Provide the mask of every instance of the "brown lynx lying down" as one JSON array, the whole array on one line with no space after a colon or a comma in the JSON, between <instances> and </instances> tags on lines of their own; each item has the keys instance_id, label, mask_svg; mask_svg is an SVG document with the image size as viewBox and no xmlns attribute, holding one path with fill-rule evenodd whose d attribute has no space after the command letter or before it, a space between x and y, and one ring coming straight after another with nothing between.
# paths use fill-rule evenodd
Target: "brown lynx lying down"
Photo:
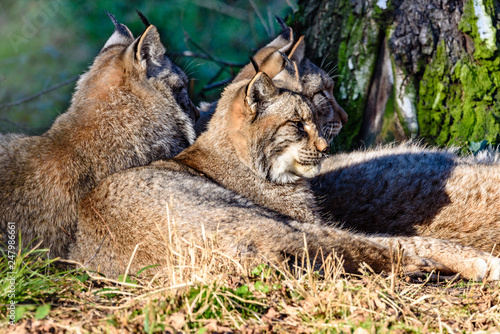
<instances>
[{"instance_id":1,"label":"brown lynx lying down","mask_svg":"<svg viewBox=\"0 0 500 334\"><path fill-rule=\"evenodd\" d=\"M187 95L187 79L184 73L164 56L165 49L154 26L149 26L143 34L135 40L126 26L117 23L113 16L116 29L96 58L90 68L79 80L68 111L58 117L51 128L40 136L5 135L0 138L0 230L3 234L2 242L6 243L7 222L15 222L16 236L20 230L24 246L36 238L43 242L41 247L51 248L50 256L66 256L69 243L73 240L76 231L77 207L79 200L103 178L118 171L147 164L152 161L173 156L193 142L195 137L192 118L196 112Z\"/></svg>"},{"instance_id":2,"label":"brown lynx lying down","mask_svg":"<svg viewBox=\"0 0 500 334\"><path fill-rule=\"evenodd\" d=\"M293 30L280 19L277 19L284 31L272 41L260 50L252 57L261 72L265 73L272 78L276 86L300 93L310 99L314 107L316 123L320 133L329 143L337 136L343 125L347 122L348 117L344 110L339 106L333 95L334 82L326 72L304 57L305 43L302 36L294 45ZM206 130L207 125L217 106L217 102L209 104L205 103L200 106L200 118L195 125L197 135ZM251 79L256 73L253 64L246 64L240 71L233 81L235 83L242 80ZM283 60L291 66L282 66Z\"/></svg>"},{"instance_id":3,"label":"brown lynx lying down","mask_svg":"<svg viewBox=\"0 0 500 334\"><path fill-rule=\"evenodd\" d=\"M327 254L333 251L344 258L346 271L356 271L364 261L376 271L391 270L393 252L400 247L405 251L402 260L404 270L440 270L446 272L460 272L467 278L480 279L485 278L500 279L500 260L472 248L430 238L402 238L366 237L323 225L315 209L314 200L304 177L313 177L319 170L321 160L328 148L326 141L318 135L309 103L303 96L276 87L267 75L259 72L251 81L243 80L227 87L222 96L208 130L191 146L173 159L154 162L148 166L131 169L114 174L102 181L82 202L80 207L77 239L69 257L112 277L124 273L137 245L137 250L131 264L130 273L135 273L145 266L166 263L169 230L172 224L168 217L175 216L175 229L178 236L201 246L205 236L214 236L221 250L232 255L263 256L270 260L281 260L281 254L302 254L305 238L312 258L321 249Z\"/></svg>"},{"instance_id":4,"label":"brown lynx lying down","mask_svg":"<svg viewBox=\"0 0 500 334\"><path fill-rule=\"evenodd\" d=\"M313 180L312 186L326 220L343 222L345 226L362 232L412 236L427 236L450 240L498 255L500 251L500 161L498 153L490 156L490 161L480 162L471 157L459 158L453 152L426 148L413 144L384 147L372 150L341 154L325 160L320 175Z\"/></svg>"}]
</instances>

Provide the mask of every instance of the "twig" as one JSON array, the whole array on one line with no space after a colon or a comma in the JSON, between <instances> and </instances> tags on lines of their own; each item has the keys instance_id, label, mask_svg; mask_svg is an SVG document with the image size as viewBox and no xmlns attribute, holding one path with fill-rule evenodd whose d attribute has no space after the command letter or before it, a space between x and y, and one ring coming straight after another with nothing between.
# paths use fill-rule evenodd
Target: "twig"
<instances>
[{"instance_id":1,"label":"twig","mask_svg":"<svg viewBox=\"0 0 500 334\"><path fill-rule=\"evenodd\" d=\"M136 284L124 282L100 276L96 276L81 263L77 261L64 259L58 259L59 262L71 264L79 266L80 268L88 274L90 279L107 282L112 283L118 285L137 288L145 288L144 286Z\"/></svg>"},{"instance_id":2,"label":"twig","mask_svg":"<svg viewBox=\"0 0 500 334\"><path fill-rule=\"evenodd\" d=\"M128 275L132 262L135 256L136 252L138 248L142 243L141 241L140 243L136 244L136 245L130 259L124 275L123 278L123 282L126 282L126 279Z\"/></svg>"},{"instance_id":3,"label":"twig","mask_svg":"<svg viewBox=\"0 0 500 334\"><path fill-rule=\"evenodd\" d=\"M11 120L5 117L0 117L0 122L4 122L9 123L18 128L22 129L27 132L30 133L36 132L35 131L35 130L22 124Z\"/></svg>"},{"instance_id":4,"label":"twig","mask_svg":"<svg viewBox=\"0 0 500 334\"><path fill-rule=\"evenodd\" d=\"M173 58L176 57L188 57L204 59L213 61L214 62L218 63L221 65L233 67L242 67L246 64L227 61L207 55L205 52L201 53L198 53L190 51L181 51L183 52L178 52L168 53L168 56Z\"/></svg>"},{"instance_id":5,"label":"twig","mask_svg":"<svg viewBox=\"0 0 500 334\"><path fill-rule=\"evenodd\" d=\"M17 101L7 103L0 105L0 109L2 109L14 106L30 101L39 97L43 95L59 88L69 84L75 81L79 78L79 75L78 75L64 81L60 83L50 87L36 94L29 96L28 96Z\"/></svg>"},{"instance_id":6,"label":"twig","mask_svg":"<svg viewBox=\"0 0 500 334\"><path fill-rule=\"evenodd\" d=\"M218 88L222 86L226 85L232 81L232 78L230 78L216 82L207 85L202 88L202 91L206 91Z\"/></svg>"},{"instance_id":7,"label":"twig","mask_svg":"<svg viewBox=\"0 0 500 334\"><path fill-rule=\"evenodd\" d=\"M185 40L196 48L206 56L208 60L215 62L227 72L232 75L232 71L227 69L227 67L223 66L221 66L221 60L211 55L203 48L191 39L191 38L186 32L185 35ZM242 67L245 65L241 66Z\"/></svg>"},{"instance_id":8,"label":"twig","mask_svg":"<svg viewBox=\"0 0 500 334\"><path fill-rule=\"evenodd\" d=\"M107 234L105 234L99 246L93 256L89 259L85 261L83 265L85 266L92 261L99 252L103 244L103 243L107 237Z\"/></svg>"},{"instance_id":9,"label":"twig","mask_svg":"<svg viewBox=\"0 0 500 334\"><path fill-rule=\"evenodd\" d=\"M253 0L249 0L250 3L256 13L264 28L269 38L273 37L268 27L265 19Z\"/></svg>"}]
</instances>

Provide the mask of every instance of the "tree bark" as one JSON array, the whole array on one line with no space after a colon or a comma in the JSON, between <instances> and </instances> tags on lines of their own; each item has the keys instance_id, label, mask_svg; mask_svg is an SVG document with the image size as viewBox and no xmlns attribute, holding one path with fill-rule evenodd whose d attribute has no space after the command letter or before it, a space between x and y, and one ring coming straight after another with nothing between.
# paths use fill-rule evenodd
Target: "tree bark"
<instances>
[{"instance_id":1,"label":"tree bark","mask_svg":"<svg viewBox=\"0 0 500 334\"><path fill-rule=\"evenodd\" d=\"M475 150L487 143L493 145L500 145L500 3L496 0L315 0L310 1L300 0L298 13L291 19L297 31L306 35L309 57L319 64L337 64L337 70L332 74L337 75L336 96L339 103L349 114L349 121L341 132L340 144L343 149L419 137L432 144L439 145L452 145Z\"/></svg>"}]
</instances>

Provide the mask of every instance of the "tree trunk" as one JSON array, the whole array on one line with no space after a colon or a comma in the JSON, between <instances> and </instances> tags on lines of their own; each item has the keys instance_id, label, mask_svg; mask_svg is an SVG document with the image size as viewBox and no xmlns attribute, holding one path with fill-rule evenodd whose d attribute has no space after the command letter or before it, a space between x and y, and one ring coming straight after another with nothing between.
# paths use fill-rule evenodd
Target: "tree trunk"
<instances>
[{"instance_id":1,"label":"tree trunk","mask_svg":"<svg viewBox=\"0 0 500 334\"><path fill-rule=\"evenodd\" d=\"M318 63L337 63L337 70L332 74L337 75L336 96L339 103L349 113L349 121L341 133L340 144L345 149L364 144L369 145L411 138L422 137L426 142L437 145L454 145L475 150L487 143L494 145L500 144L500 3L496 0L320 0L307 1L299 0L300 11L292 18L297 31L306 35L309 57Z\"/></svg>"}]
</instances>

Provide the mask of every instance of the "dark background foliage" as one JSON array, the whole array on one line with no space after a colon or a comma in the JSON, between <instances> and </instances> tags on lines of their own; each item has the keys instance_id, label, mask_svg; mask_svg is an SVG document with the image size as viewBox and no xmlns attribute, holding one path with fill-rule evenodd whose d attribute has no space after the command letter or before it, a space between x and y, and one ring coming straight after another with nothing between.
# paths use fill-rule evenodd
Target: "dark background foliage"
<instances>
[{"instance_id":1,"label":"dark background foliage","mask_svg":"<svg viewBox=\"0 0 500 334\"><path fill-rule=\"evenodd\" d=\"M97 1L42 0L0 1L0 132L23 132L33 134L39 133L48 128L56 116L66 110L75 84L71 79L84 72L112 33L114 28L104 10L111 12L137 36L145 29L134 9L140 9L159 30L169 55L193 80L192 97L195 102L216 100L222 87L206 90L205 87L229 78L240 68L236 65L246 63L253 51L267 42L280 29L274 20L274 15L286 16L296 9L295 1L234 0L120 1L105 0ZM27 102L8 107L4 104L15 102L61 83L70 82L66 85ZM180 56L183 51L191 51L206 59Z\"/></svg>"}]
</instances>

